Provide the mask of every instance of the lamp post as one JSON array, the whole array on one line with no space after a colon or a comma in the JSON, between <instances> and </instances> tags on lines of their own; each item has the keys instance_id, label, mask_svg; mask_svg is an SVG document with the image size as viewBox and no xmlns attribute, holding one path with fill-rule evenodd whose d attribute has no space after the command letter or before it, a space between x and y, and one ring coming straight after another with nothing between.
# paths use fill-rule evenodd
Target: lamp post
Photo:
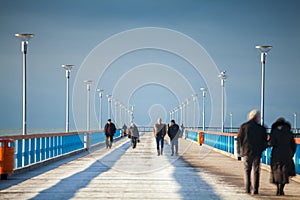
<instances>
[{"instance_id":1,"label":"lamp post","mask_svg":"<svg viewBox=\"0 0 300 200\"><path fill-rule=\"evenodd\" d=\"M108 103L108 119L111 119L111 107L112 95L107 95Z\"/></svg>"},{"instance_id":2,"label":"lamp post","mask_svg":"<svg viewBox=\"0 0 300 200\"><path fill-rule=\"evenodd\" d=\"M222 105L221 120L221 132L224 132L224 115L225 117L224 104L225 98L224 98L225 82L226 77L227 79L226 71L222 71L218 76L221 80L222 94Z\"/></svg>"},{"instance_id":3,"label":"lamp post","mask_svg":"<svg viewBox=\"0 0 300 200\"><path fill-rule=\"evenodd\" d=\"M188 123L188 111L189 103L189 99L186 99L185 104L186 102L185 116L186 125L187 127L191 124Z\"/></svg>"},{"instance_id":4,"label":"lamp post","mask_svg":"<svg viewBox=\"0 0 300 200\"><path fill-rule=\"evenodd\" d=\"M203 98L202 101L203 99L202 106L203 106L202 111L202 128L204 132L205 128L205 100L207 88L202 87L202 88L199 89L203 92L202 93Z\"/></svg>"},{"instance_id":5,"label":"lamp post","mask_svg":"<svg viewBox=\"0 0 300 200\"><path fill-rule=\"evenodd\" d=\"M28 42L30 39L34 37L34 34L18 34L20 33L14 35L19 38L21 41L21 50L23 54L23 85L22 90L23 96L22 100L23 116L23 123L22 134L25 135L27 134L27 86L26 65L26 58Z\"/></svg>"},{"instance_id":6,"label":"lamp post","mask_svg":"<svg viewBox=\"0 0 300 200\"><path fill-rule=\"evenodd\" d=\"M179 105L180 113L180 125L184 124L183 123L183 105L181 104Z\"/></svg>"},{"instance_id":7,"label":"lamp post","mask_svg":"<svg viewBox=\"0 0 300 200\"><path fill-rule=\"evenodd\" d=\"M193 123L195 130L196 128L196 106L197 94L193 94L192 97L194 104L194 125Z\"/></svg>"},{"instance_id":8,"label":"lamp post","mask_svg":"<svg viewBox=\"0 0 300 200\"><path fill-rule=\"evenodd\" d=\"M124 119L123 116L123 112L124 106L122 102L121 101L119 105L120 107L120 122L122 126L123 124Z\"/></svg>"},{"instance_id":9,"label":"lamp post","mask_svg":"<svg viewBox=\"0 0 300 200\"><path fill-rule=\"evenodd\" d=\"M87 131L91 130L90 129L90 92L92 81L93 80L85 80L84 82L86 83L87 95Z\"/></svg>"},{"instance_id":10,"label":"lamp post","mask_svg":"<svg viewBox=\"0 0 300 200\"><path fill-rule=\"evenodd\" d=\"M74 65L70 65L66 64L68 65L62 65L62 68L64 68L66 72L66 124L65 131L68 132L69 132L69 81L71 69L75 66Z\"/></svg>"},{"instance_id":11,"label":"lamp post","mask_svg":"<svg viewBox=\"0 0 300 200\"><path fill-rule=\"evenodd\" d=\"M234 131L231 129L233 128L232 124L233 116L232 112L230 112L230 127L231 131L230 132Z\"/></svg>"},{"instance_id":12,"label":"lamp post","mask_svg":"<svg viewBox=\"0 0 300 200\"><path fill-rule=\"evenodd\" d=\"M131 105L131 112L132 110L131 115L131 121L133 124L134 118L134 105Z\"/></svg>"},{"instance_id":13,"label":"lamp post","mask_svg":"<svg viewBox=\"0 0 300 200\"><path fill-rule=\"evenodd\" d=\"M256 50L257 48L261 53L262 72L262 76L261 89L261 125L265 124L264 123L264 99L265 83L265 61L267 53L267 52L271 50L272 46L256 46Z\"/></svg>"},{"instance_id":14,"label":"lamp post","mask_svg":"<svg viewBox=\"0 0 300 200\"><path fill-rule=\"evenodd\" d=\"M104 90L102 89L97 89L97 91L99 94L100 103L99 110L99 128L101 131L102 127L102 102L103 94Z\"/></svg>"},{"instance_id":15,"label":"lamp post","mask_svg":"<svg viewBox=\"0 0 300 200\"><path fill-rule=\"evenodd\" d=\"M178 124L179 119L178 118L178 112L179 108L177 107L175 107L175 119Z\"/></svg>"},{"instance_id":16,"label":"lamp post","mask_svg":"<svg viewBox=\"0 0 300 200\"><path fill-rule=\"evenodd\" d=\"M185 115L186 114L185 109L185 102L182 102L181 106L182 104L182 125L185 126L186 126Z\"/></svg>"},{"instance_id":17,"label":"lamp post","mask_svg":"<svg viewBox=\"0 0 300 200\"><path fill-rule=\"evenodd\" d=\"M298 113L294 112L294 128L296 134L297 132L297 114Z\"/></svg>"},{"instance_id":18,"label":"lamp post","mask_svg":"<svg viewBox=\"0 0 300 200\"><path fill-rule=\"evenodd\" d=\"M118 100L114 99L114 120L116 124L118 124L117 119L117 108Z\"/></svg>"}]
</instances>

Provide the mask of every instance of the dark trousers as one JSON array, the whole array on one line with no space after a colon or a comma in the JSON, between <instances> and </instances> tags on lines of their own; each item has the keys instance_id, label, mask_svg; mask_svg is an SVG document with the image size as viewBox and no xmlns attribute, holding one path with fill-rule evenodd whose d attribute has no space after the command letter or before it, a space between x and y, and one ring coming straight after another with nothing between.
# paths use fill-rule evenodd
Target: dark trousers
<instances>
[{"instance_id":1,"label":"dark trousers","mask_svg":"<svg viewBox=\"0 0 300 200\"><path fill-rule=\"evenodd\" d=\"M157 136L156 139L157 150L160 150L160 146L159 143L161 143L161 150L163 150L164 144L164 138L161 136Z\"/></svg>"},{"instance_id":2,"label":"dark trousers","mask_svg":"<svg viewBox=\"0 0 300 200\"><path fill-rule=\"evenodd\" d=\"M113 136L111 135L106 135L106 146L107 148L111 148L112 146L113 140Z\"/></svg>"},{"instance_id":3,"label":"dark trousers","mask_svg":"<svg viewBox=\"0 0 300 200\"><path fill-rule=\"evenodd\" d=\"M261 157L260 155L258 156L245 156L244 159L244 168L245 172L244 177L244 181L246 192L250 193L252 184L251 183L251 172L253 169L253 186L254 192L258 192L259 185L260 171L260 167Z\"/></svg>"},{"instance_id":4,"label":"dark trousers","mask_svg":"<svg viewBox=\"0 0 300 200\"><path fill-rule=\"evenodd\" d=\"M131 136L132 142L132 148L136 148L138 138L136 137Z\"/></svg>"}]
</instances>

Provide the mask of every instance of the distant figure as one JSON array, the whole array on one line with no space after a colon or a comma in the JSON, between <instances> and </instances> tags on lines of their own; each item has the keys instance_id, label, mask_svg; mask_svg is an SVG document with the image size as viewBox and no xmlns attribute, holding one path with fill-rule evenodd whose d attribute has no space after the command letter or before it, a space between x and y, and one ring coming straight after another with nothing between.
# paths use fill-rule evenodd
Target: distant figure
<instances>
[{"instance_id":1,"label":"distant figure","mask_svg":"<svg viewBox=\"0 0 300 200\"><path fill-rule=\"evenodd\" d=\"M107 123L104 128L104 130L106 138L106 148L110 148L112 147L113 139L114 136L116 132L116 128L114 123L111 122L111 119L108 119Z\"/></svg>"},{"instance_id":2,"label":"distant figure","mask_svg":"<svg viewBox=\"0 0 300 200\"><path fill-rule=\"evenodd\" d=\"M252 110L248 115L248 122L242 124L238 132L237 140L238 144L238 151L239 155L242 148L242 157L243 155L245 173L244 178L246 193L251 194L251 172L253 168L254 174L253 172L254 177L253 194L258 194L259 185L260 169L261 156L262 152L266 149L267 145L267 138L268 136L266 132L266 128L259 124L260 120L260 112L256 110Z\"/></svg>"},{"instance_id":3,"label":"distant figure","mask_svg":"<svg viewBox=\"0 0 300 200\"><path fill-rule=\"evenodd\" d=\"M136 148L137 143L139 140L139 133L138 129L134 123L131 123L129 130L131 136L132 146L133 149Z\"/></svg>"},{"instance_id":4,"label":"distant figure","mask_svg":"<svg viewBox=\"0 0 300 200\"><path fill-rule=\"evenodd\" d=\"M157 122L158 123L154 125L154 136L156 140L157 150L158 156L161 155L163 155L164 139L164 138L166 134L166 125L160 122L163 120L160 118L158 118ZM160 142L161 144L161 150L160 147Z\"/></svg>"},{"instance_id":5,"label":"distant figure","mask_svg":"<svg viewBox=\"0 0 300 200\"><path fill-rule=\"evenodd\" d=\"M122 126L123 132L123 136L126 136L127 128L126 124L124 122L123 128Z\"/></svg>"},{"instance_id":6,"label":"distant figure","mask_svg":"<svg viewBox=\"0 0 300 200\"><path fill-rule=\"evenodd\" d=\"M296 176L294 161L293 163L293 156L296 150L296 146L292 131L291 130L291 126L289 122L286 122L284 118L278 118L272 126L270 137L270 146L272 146L271 159L271 182L277 185L277 191L276 195L284 195L284 188L285 184L289 183L289 176Z\"/></svg>"},{"instance_id":7,"label":"distant figure","mask_svg":"<svg viewBox=\"0 0 300 200\"><path fill-rule=\"evenodd\" d=\"M174 154L174 149L175 151L175 155L179 155L178 154L178 138L180 137L181 133L181 132L178 125L175 122L175 120L171 120L170 125L168 129L168 135L170 139L171 147L171 153L172 151L171 156L173 156Z\"/></svg>"}]
</instances>

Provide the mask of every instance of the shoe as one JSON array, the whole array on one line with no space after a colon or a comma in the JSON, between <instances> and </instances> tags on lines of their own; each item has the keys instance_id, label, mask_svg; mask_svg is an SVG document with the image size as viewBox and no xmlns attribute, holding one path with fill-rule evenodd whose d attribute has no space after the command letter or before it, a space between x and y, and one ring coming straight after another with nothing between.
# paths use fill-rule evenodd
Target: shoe
<instances>
[{"instance_id":1,"label":"shoe","mask_svg":"<svg viewBox=\"0 0 300 200\"><path fill-rule=\"evenodd\" d=\"M252 194L257 195L259 194L258 191L253 191L255 192Z\"/></svg>"},{"instance_id":2,"label":"shoe","mask_svg":"<svg viewBox=\"0 0 300 200\"><path fill-rule=\"evenodd\" d=\"M160 151L158 149L157 153L158 151L158 156L160 156Z\"/></svg>"},{"instance_id":3,"label":"shoe","mask_svg":"<svg viewBox=\"0 0 300 200\"><path fill-rule=\"evenodd\" d=\"M161 150L161 155L163 155L163 150Z\"/></svg>"},{"instance_id":4,"label":"shoe","mask_svg":"<svg viewBox=\"0 0 300 200\"><path fill-rule=\"evenodd\" d=\"M172 152L171 156L175 155L173 154Z\"/></svg>"}]
</instances>

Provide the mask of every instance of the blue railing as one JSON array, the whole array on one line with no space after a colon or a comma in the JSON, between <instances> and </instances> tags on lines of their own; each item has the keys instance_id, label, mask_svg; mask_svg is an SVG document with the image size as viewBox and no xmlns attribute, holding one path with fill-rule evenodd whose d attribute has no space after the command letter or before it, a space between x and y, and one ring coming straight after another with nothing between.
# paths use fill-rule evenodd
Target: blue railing
<instances>
[{"instance_id":1,"label":"blue railing","mask_svg":"<svg viewBox=\"0 0 300 200\"><path fill-rule=\"evenodd\" d=\"M236 146L235 148L236 143L235 142L237 134L231 133L225 133L215 132L207 131L209 132L204 131L203 133L204 139L204 144L231 154L237 154L237 152L235 152ZM184 131L184 137L196 142L198 142L198 138L201 131L188 129ZM297 174L300 174L300 145L298 141L297 143L297 147L296 152L294 158L295 165ZM265 164L270 165L271 153L272 148L267 148L262 154L262 158L261 162Z\"/></svg>"},{"instance_id":2,"label":"blue railing","mask_svg":"<svg viewBox=\"0 0 300 200\"><path fill-rule=\"evenodd\" d=\"M20 136L8 136L15 141L14 146L15 147L14 154L14 169L22 168L43 161L56 157L64 155L75 151L82 150L88 148L85 143L86 139L89 133L90 141L90 147L100 144L104 142L106 137L103 132L99 131L91 131L90 133L82 132L63 133L45 134L40 134ZM114 137L117 138L121 136L121 130L118 129Z\"/></svg>"}]
</instances>

